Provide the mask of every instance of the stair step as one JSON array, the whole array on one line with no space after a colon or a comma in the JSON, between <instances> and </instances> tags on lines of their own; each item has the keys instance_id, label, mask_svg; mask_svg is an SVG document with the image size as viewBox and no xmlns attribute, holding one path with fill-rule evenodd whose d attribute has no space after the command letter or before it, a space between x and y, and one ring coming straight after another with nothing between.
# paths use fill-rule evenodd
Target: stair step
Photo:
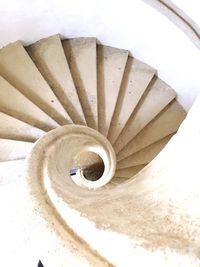
<instances>
[{"instance_id":1,"label":"stair step","mask_svg":"<svg viewBox=\"0 0 200 267\"><path fill-rule=\"evenodd\" d=\"M99 120L98 124L99 130L103 135L107 136L109 129L112 117L113 116L118 97L122 80L124 73L128 57L128 51L111 47L100 45L98 45L97 50L97 68L98 90L98 120Z\"/></svg>"},{"instance_id":2,"label":"stair step","mask_svg":"<svg viewBox=\"0 0 200 267\"><path fill-rule=\"evenodd\" d=\"M1 112L0 113L0 138L10 139L24 141L30 142L34 142L45 134L45 132L37 128L33 127L28 124L23 122L8 115Z\"/></svg>"},{"instance_id":3,"label":"stair step","mask_svg":"<svg viewBox=\"0 0 200 267\"><path fill-rule=\"evenodd\" d=\"M134 138L117 154L117 157L118 161L119 161L150 145L163 138L177 131L180 125L185 118L186 117L186 113L181 106L176 100L174 100L162 111Z\"/></svg>"},{"instance_id":4,"label":"stair step","mask_svg":"<svg viewBox=\"0 0 200 267\"><path fill-rule=\"evenodd\" d=\"M96 51L96 38L76 38L74 39L70 39L62 41L63 47L72 75L79 97L85 117L88 126L92 128L97 129L98 118L97 115L97 74Z\"/></svg>"},{"instance_id":5,"label":"stair step","mask_svg":"<svg viewBox=\"0 0 200 267\"><path fill-rule=\"evenodd\" d=\"M129 143L138 133L164 109L176 96L175 91L168 85L164 82L158 78L156 78L151 81L149 88L145 93L145 96L142 98L137 107L124 128L121 133L119 137L113 146L117 154L123 147Z\"/></svg>"},{"instance_id":6,"label":"stair step","mask_svg":"<svg viewBox=\"0 0 200 267\"><path fill-rule=\"evenodd\" d=\"M155 158L158 154L166 145L172 137L174 135L172 134L156 142L145 148L122 160L117 163L117 169L128 168L134 166L140 165L147 164Z\"/></svg>"},{"instance_id":7,"label":"stair step","mask_svg":"<svg viewBox=\"0 0 200 267\"><path fill-rule=\"evenodd\" d=\"M108 138L111 143L114 143L130 117L138 103L145 91L150 82L156 73L156 70L144 63L132 57L128 57L128 59L123 79L120 90L119 96L109 130L108 134Z\"/></svg>"},{"instance_id":8,"label":"stair step","mask_svg":"<svg viewBox=\"0 0 200 267\"><path fill-rule=\"evenodd\" d=\"M127 181L123 178L125 177L115 177L109 182L111 183L107 184L108 188L111 188Z\"/></svg>"},{"instance_id":9,"label":"stair step","mask_svg":"<svg viewBox=\"0 0 200 267\"><path fill-rule=\"evenodd\" d=\"M129 181L125 179L127 178L121 177L116 177L112 178L112 179L109 183L104 186L104 188L109 189L115 188L117 186L123 183L127 182Z\"/></svg>"},{"instance_id":10,"label":"stair step","mask_svg":"<svg viewBox=\"0 0 200 267\"><path fill-rule=\"evenodd\" d=\"M127 168L123 168L123 169L116 170L115 177L117 178L121 178L128 179L132 177L141 171L146 165L145 163L144 165L140 165ZM112 182L115 182L115 178L114 179L113 177Z\"/></svg>"},{"instance_id":11,"label":"stair step","mask_svg":"<svg viewBox=\"0 0 200 267\"><path fill-rule=\"evenodd\" d=\"M0 160L6 160L24 158L31 144L48 131L60 126L71 123L86 125L98 130L112 143L117 156L117 170L115 176L115 181L132 177L151 161L165 146L176 131L185 117L185 112L175 99L176 95L172 88L156 76L156 70L137 59L130 56L127 50L120 49L98 44L96 38L78 38L62 40L58 34L40 40L25 48L20 41L8 45L0 50L0 89L0 147L2 151L0 155ZM3 150L7 151L3 157Z\"/></svg>"},{"instance_id":12,"label":"stair step","mask_svg":"<svg viewBox=\"0 0 200 267\"><path fill-rule=\"evenodd\" d=\"M32 148L34 144L30 142L19 141L15 140L5 139L0 139L0 163L1 161L5 161L21 159L25 158Z\"/></svg>"},{"instance_id":13,"label":"stair step","mask_svg":"<svg viewBox=\"0 0 200 267\"><path fill-rule=\"evenodd\" d=\"M60 103L47 83L44 79L31 59L25 49L19 41L8 45L0 50L0 74L23 94L39 107L57 122L61 125L71 122L71 120L66 112Z\"/></svg>"},{"instance_id":14,"label":"stair step","mask_svg":"<svg viewBox=\"0 0 200 267\"><path fill-rule=\"evenodd\" d=\"M0 111L1 111L7 114L25 122L29 124L45 131L48 131L59 126L56 122L51 119L48 115L41 110L21 93L9 83L2 77L0 75Z\"/></svg>"},{"instance_id":15,"label":"stair step","mask_svg":"<svg viewBox=\"0 0 200 267\"><path fill-rule=\"evenodd\" d=\"M86 124L84 116L73 80L71 74L65 55L59 35L56 35L43 39L25 48L40 72L48 83L59 100L69 115L71 119L74 123L85 125Z\"/></svg>"}]
</instances>

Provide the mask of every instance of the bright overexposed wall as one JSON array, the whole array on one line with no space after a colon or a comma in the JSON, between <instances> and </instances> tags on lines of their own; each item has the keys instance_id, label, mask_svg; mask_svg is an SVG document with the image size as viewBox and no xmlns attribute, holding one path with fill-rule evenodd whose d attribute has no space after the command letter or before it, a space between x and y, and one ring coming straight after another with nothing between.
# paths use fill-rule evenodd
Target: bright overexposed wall
<instances>
[{"instance_id":1,"label":"bright overexposed wall","mask_svg":"<svg viewBox=\"0 0 200 267\"><path fill-rule=\"evenodd\" d=\"M195 98L200 91L200 53L198 49L178 27L174 25L171 21L145 2L141 0L125 0L121 1L111 0L72 0L36 0L32 1L26 0L0 0L0 46L19 39L23 40L25 44L34 42L39 39L59 32L64 37L96 36L102 43L130 50L133 55L158 69L159 76L172 86L178 94L178 98L185 108L189 109ZM192 8L196 9L196 5Z\"/></svg>"}]
</instances>

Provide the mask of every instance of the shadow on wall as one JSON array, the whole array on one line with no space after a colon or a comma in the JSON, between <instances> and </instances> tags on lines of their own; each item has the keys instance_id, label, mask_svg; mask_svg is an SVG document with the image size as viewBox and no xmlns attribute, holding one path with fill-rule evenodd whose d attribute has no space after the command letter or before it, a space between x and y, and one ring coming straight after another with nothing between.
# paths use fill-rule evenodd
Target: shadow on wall
<instances>
[{"instance_id":1,"label":"shadow on wall","mask_svg":"<svg viewBox=\"0 0 200 267\"><path fill-rule=\"evenodd\" d=\"M39 261L37 267L44 267L40 260Z\"/></svg>"},{"instance_id":2,"label":"shadow on wall","mask_svg":"<svg viewBox=\"0 0 200 267\"><path fill-rule=\"evenodd\" d=\"M142 0L145 2L156 9L160 12L176 25L183 31L196 46L200 49L200 29L197 23L193 20L177 6L172 2L167 0Z\"/></svg>"}]
</instances>

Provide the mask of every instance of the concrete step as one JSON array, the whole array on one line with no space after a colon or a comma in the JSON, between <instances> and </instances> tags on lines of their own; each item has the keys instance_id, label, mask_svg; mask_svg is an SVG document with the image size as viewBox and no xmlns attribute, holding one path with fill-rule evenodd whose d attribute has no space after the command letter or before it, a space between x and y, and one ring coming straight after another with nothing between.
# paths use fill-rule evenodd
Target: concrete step
<instances>
[{"instance_id":1,"label":"concrete step","mask_svg":"<svg viewBox=\"0 0 200 267\"><path fill-rule=\"evenodd\" d=\"M180 125L186 117L186 113L180 104L175 100L174 100L169 104L168 104L164 110L163 110L134 138L117 154L117 157L118 161L119 161L137 152L165 137L177 131Z\"/></svg>"},{"instance_id":2,"label":"concrete step","mask_svg":"<svg viewBox=\"0 0 200 267\"><path fill-rule=\"evenodd\" d=\"M68 63L65 56L61 41L59 35L56 35L43 39L25 48L32 59L42 75L48 83L59 100L64 108L67 112L74 123L85 125L86 124L83 112L79 100L75 86L72 78Z\"/></svg>"},{"instance_id":3,"label":"concrete step","mask_svg":"<svg viewBox=\"0 0 200 267\"><path fill-rule=\"evenodd\" d=\"M144 63L136 59L129 56L128 59L120 90L119 96L117 102L111 123L108 134L109 141L113 144L116 140L123 129L129 118L133 112L145 91L150 82L156 73L156 70Z\"/></svg>"},{"instance_id":4,"label":"concrete step","mask_svg":"<svg viewBox=\"0 0 200 267\"><path fill-rule=\"evenodd\" d=\"M113 145L116 152L117 153L122 150L124 146L128 144L141 130L161 112L176 96L175 91L168 85L159 78L154 78L151 82L148 88L140 102L132 115L123 129L117 140Z\"/></svg>"},{"instance_id":5,"label":"concrete step","mask_svg":"<svg viewBox=\"0 0 200 267\"><path fill-rule=\"evenodd\" d=\"M96 56L97 58L96 51L96 38L76 38L72 39L64 40L62 42L65 54L69 64L72 75L79 97L85 117L88 126L92 128L97 129L98 122L97 111L97 71Z\"/></svg>"},{"instance_id":6,"label":"concrete step","mask_svg":"<svg viewBox=\"0 0 200 267\"><path fill-rule=\"evenodd\" d=\"M98 112L99 130L103 135L107 136L109 129L112 117L113 116L118 97L120 89L121 83L122 82L125 69L128 57L128 51L111 47L100 45L98 45L97 50L97 59L98 59L97 63L98 95Z\"/></svg>"},{"instance_id":7,"label":"concrete step","mask_svg":"<svg viewBox=\"0 0 200 267\"><path fill-rule=\"evenodd\" d=\"M115 182L117 179L118 178L128 179L132 177L142 170L146 165L145 163L144 165L140 165L127 168L120 169L116 171L115 176L112 180L112 182Z\"/></svg>"},{"instance_id":8,"label":"concrete step","mask_svg":"<svg viewBox=\"0 0 200 267\"><path fill-rule=\"evenodd\" d=\"M172 137L174 135L172 134L160 140L141 150L122 160L117 163L117 169L127 168L139 165L147 164L155 158L158 154L166 145Z\"/></svg>"},{"instance_id":9,"label":"concrete step","mask_svg":"<svg viewBox=\"0 0 200 267\"><path fill-rule=\"evenodd\" d=\"M3 138L16 140L23 141L34 142L45 134L45 132L26 123L8 115L4 113L0 112L0 138Z\"/></svg>"},{"instance_id":10,"label":"concrete step","mask_svg":"<svg viewBox=\"0 0 200 267\"><path fill-rule=\"evenodd\" d=\"M0 50L0 74L23 94L57 122L62 125L72 122L67 113L64 109L51 89L31 59L23 46L20 41L8 45Z\"/></svg>"},{"instance_id":11,"label":"concrete step","mask_svg":"<svg viewBox=\"0 0 200 267\"><path fill-rule=\"evenodd\" d=\"M29 124L45 131L48 131L59 126L56 122L33 103L27 98L19 91L9 83L2 77L0 75L0 111L1 111L13 117L23 121Z\"/></svg>"}]
</instances>

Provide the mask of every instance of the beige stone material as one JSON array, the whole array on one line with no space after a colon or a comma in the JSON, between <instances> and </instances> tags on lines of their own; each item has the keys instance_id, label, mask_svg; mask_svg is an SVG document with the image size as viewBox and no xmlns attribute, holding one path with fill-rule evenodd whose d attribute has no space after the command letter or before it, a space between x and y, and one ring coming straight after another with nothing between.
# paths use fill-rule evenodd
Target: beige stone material
<instances>
[{"instance_id":1,"label":"beige stone material","mask_svg":"<svg viewBox=\"0 0 200 267\"><path fill-rule=\"evenodd\" d=\"M27 199L27 211L30 212L32 208L35 210L34 216L31 216L30 226L33 234L33 240L38 234L36 233L44 234L45 238L41 238L41 242L35 248L42 257L41 259L45 266L65 266L67 261L72 266L86 266L90 263L95 266L103 266L107 264L105 259L101 255L89 248L87 244L74 233L69 230L66 231L65 221L62 227L53 214L55 210L53 212L51 204L49 206L49 199L48 194L45 188L49 182L58 189L61 190L67 186L69 190L80 190L84 193L91 192L95 190L89 190L84 188L85 186L89 188L96 188L105 184L111 179L115 172L115 167L116 161L114 151L107 139L96 131L88 127L71 125L61 127L48 133L36 143L31 153L27 159L26 177L30 193L30 199ZM101 155L105 165L105 170L103 175L98 181L90 181L82 178L78 180L73 178L74 182L70 176L70 170L78 154L84 151L92 151ZM40 169L43 174L39 179L34 175L39 163L46 164L46 171L43 172L43 168ZM45 264L45 259L44 255L48 250L49 245L51 255L48 261L52 256L51 264ZM59 237L50 230L52 226L56 232L60 232ZM54 239L54 251L51 250L51 246ZM45 180L48 176L51 177L49 181ZM43 215L38 217L39 214Z\"/></svg>"},{"instance_id":2,"label":"beige stone material","mask_svg":"<svg viewBox=\"0 0 200 267\"><path fill-rule=\"evenodd\" d=\"M102 135L95 130L85 126L75 125L70 125L66 126L60 127L50 132L37 142L41 144L46 144L46 150L42 153L49 153L48 156L50 160L50 164L48 166L48 171L49 175L52 175L52 179L55 180L60 178L61 173L66 171L66 175L63 176L63 182L68 181L71 185L71 179L80 186L95 189L102 186L110 181L114 175L116 167L116 159L114 151L108 140ZM95 175L99 173L98 167L102 169L102 174L94 179ZM59 157L64 159L63 163L59 162ZM41 150L40 145L36 149ZM104 165L97 165L102 162ZM51 163L55 160L55 164ZM59 170L57 174L56 168ZM47 155L43 158L47 157Z\"/></svg>"},{"instance_id":3,"label":"beige stone material","mask_svg":"<svg viewBox=\"0 0 200 267\"><path fill-rule=\"evenodd\" d=\"M131 116L129 120L119 136L118 140L113 144L116 153L123 149L123 147L129 143L138 133L164 109L176 96L175 91L168 85L159 78L154 78L149 87L149 88L137 107L135 111Z\"/></svg>"},{"instance_id":4,"label":"beige stone material","mask_svg":"<svg viewBox=\"0 0 200 267\"><path fill-rule=\"evenodd\" d=\"M136 262L143 266L164 266L169 267L173 266L198 267L200 262L199 257L200 227L200 197L199 193L200 181L199 159L200 137L200 126L198 122L200 107L200 98L199 98L176 134L157 157L134 177L128 181L110 189L92 190L84 189L69 181L65 175L66 171L64 167L65 157L54 157L56 151L52 141L60 130L55 130L44 137L35 145L27 162L26 176L31 193L29 201L30 205L28 212L33 211L32 222L35 227L30 226L30 230L34 228L33 236L39 235L41 242L37 243L38 249L41 253L42 259L47 266L65 266L67 258L71 259L70 266L78 266L83 259L83 266L120 266L132 267Z\"/></svg>"},{"instance_id":5,"label":"beige stone material","mask_svg":"<svg viewBox=\"0 0 200 267\"><path fill-rule=\"evenodd\" d=\"M32 148L34 143L21 141L16 140L4 139L0 138L0 162L3 161L7 161L12 160L21 159L25 158Z\"/></svg>"},{"instance_id":6,"label":"beige stone material","mask_svg":"<svg viewBox=\"0 0 200 267\"><path fill-rule=\"evenodd\" d=\"M9 139L25 141L34 142L45 134L45 132L28 124L17 119L1 112L0 113L0 138L5 138Z\"/></svg>"},{"instance_id":7,"label":"beige stone material","mask_svg":"<svg viewBox=\"0 0 200 267\"><path fill-rule=\"evenodd\" d=\"M51 89L38 70L21 43L18 41L8 45L0 50L0 74L23 94L39 107L51 117L61 125L71 122L71 120L66 112L56 97Z\"/></svg>"},{"instance_id":8,"label":"beige stone material","mask_svg":"<svg viewBox=\"0 0 200 267\"><path fill-rule=\"evenodd\" d=\"M134 166L120 169L116 170L115 176L116 176L116 178L114 177L112 181L112 182L116 182L118 177L119 178L128 179L134 176L146 166L146 164L142 164L140 165ZM119 183L119 180L118 181Z\"/></svg>"},{"instance_id":9,"label":"beige stone material","mask_svg":"<svg viewBox=\"0 0 200 267\"><path fill-rule=\"evenodd\" d=\"M145 91L148 85L156 73L156 70L144 63L136 59L129 56L128 59L120 90L119 96L117 102L107 137L111 143L114 143L127 122L138 103Z\"/></svg>"},{"instance_id":10,"label":"beige stone material","mask_svg":"<svg viewBox=\"0 0 200 267\"><path fill-rule=\"evenodd\" d=\"M117 163L117 169L130 168L130 167L145 164L147 164L155 158L158 154L166 145L169 141L173 135L174 134L172 134L160 140L141 150L122 160Z\"/></svg>"},{"instance_id":11,"label":"beige stone material","mask_svg":"<svg viewBox=\"0 0 200 267\"><path fill-rule=\"evenodd\" d=\"M158 78L154 69L140 61L129 56L126 50L99 45L97 50L95 38L78 38L63 41L63 47L58 35L40 40L25 50L19 41L0 50L0 101L0 161L5 161L25 158L25 173L21 180L20 201L15 202L16 212L9 211L8 204L5 209L16 218L15 229L10 234L9 223L2 240L6 240L6 235L10 236L19 229L23 229L23 240L30 240L30 250L48 267L92 267L101 267L165 266L200 267L199 251L200 235L200 179L199 161L200 139L200 126L198 122L200 110L200 97L179 129L178 129L185 116L185 112L175 99L176 94L170 87ZM72 122L68 115L77 123L84 123L84 119L90 127L72 124L59 127L62 123ZM9 180L17 180L12 185L12 189L19 186L18 170ZM13 201L18 194L8 194L2 189L7 204L11 197ZM4 186L7 181L5 176L0 181ZM7 177L12 175L9 169Z\"/></svg>"},{"instance_id":12,"label":"beige stone material","mask_svg":"<svg viewBox=\"0 0 200 267\"><path fill-rule=\"evenodd\" d=\"M97 56L98 62L97 60L98 95L98 124L99 130L103 135L107 136L111 121L115 108L117 101L120 89L121 84L123 77L128 56L128 51L111 47L101 45L97 45Z\"/></svg>"},{"instance_id":13,"label":"beige stone material","mask_svg":"<svg viewBox=\"0 0 200 267\"><path fill-rule=\"evenodd\" d=\"M48 83L59 100L67 112L74 123L79 124L85 124L85 120L81 105L80 104L76 89L72 78L68 63L67 62L59 35L56 35L43 39L25 48L36 65L40 72Z\"/></svg>"},{"instance_id":14,"label":"beige stone material","mask_svg":"<svg viewBox=\"0 0 200 267\"><path fill-rule=\"evenodd\" d=\"M0 75L0 111L1 111L7 114L25 122L32 125L45 131L48 131L59 126L55 121L34 104L14 87L9 83L2 77Z\"/></svg>"},{"instance_id":15,"label":"beige stone material","mask_svg":"<svg viewBox=\"0 0 200 267\"><path fill-rule=\"evenodd\" d=\"M169 104L168 104L166 108L163 110L134 138L117 154L118 161L131 155L138 151L171 134L176 132L178 129L183 120L185 119L186 113L180 104L175 100L174 100Z\"/></svg>"},{"instance_id":16,"label":"beige stone material","mask_svg":"<svg viewBox=\"0 0 200 267\"><path fill-rule=\"evenodd\" d=\"M97 115L97 77L96 56L97 58L96 51L96 38L73 38L75 39L70 39L62 41L63 46L70 68L74 82L76 87L86 120L88 126L92 128L97 129L98 118Z\"/></svg>"},{"instance_id":17,"label":"beige stone material","mask_svg":"<svg viewBox=\"0 0 200 267\"><path fill-rule=\"evenodd\" d=\"M106 189L110 189L119 185L122 183L126 182L128 180L123 178L125 177L113 177L113 178L110 182L110 183L105 186Z\"/></svg>"}]
</instances>

